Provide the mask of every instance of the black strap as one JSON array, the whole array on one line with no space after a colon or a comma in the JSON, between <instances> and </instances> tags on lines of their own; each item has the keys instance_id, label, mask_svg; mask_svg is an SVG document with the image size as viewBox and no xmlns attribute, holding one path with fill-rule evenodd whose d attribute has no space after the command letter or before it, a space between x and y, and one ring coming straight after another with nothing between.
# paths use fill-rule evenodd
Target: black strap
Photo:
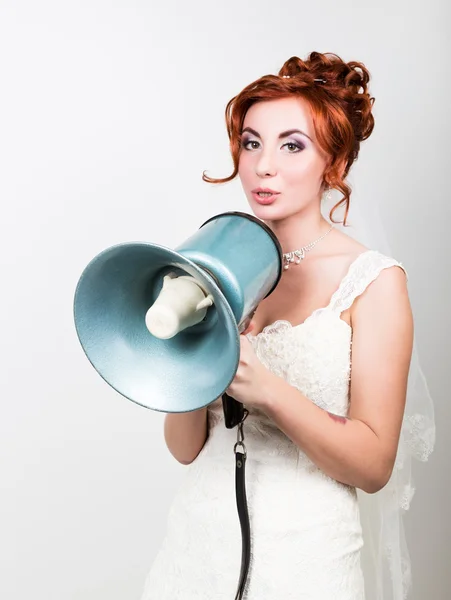
<instances>
[{"instance_id":1,"label":"black strap","mask_svg":"<svg viewBox=\"0 0 451 600\"><path fill-rule=\"evenodd\" d=\"M236 471L235 479L237 508L240 521L242 538L242 555L240 576L237 590L235 600L242 600L249 569L251 549L250 527L245 484L245 467L247 454L244 442L243 423L249 412L244 408L244 416L241 422L237 426L237 441L234 446ZM242 451L237 450L237 446L242 446Z\"/></svg>"},{"instance_id":2,"label":"black strap","mask_svg":"<svg viewBox=\"0 0 451 600\"><path fill-rule=\"evenodd\" d=\"M250 412L242 406L244 405L225 393L222 397L224 415L225 419L225 426L230 429L237 426L237 441L234 446L235 460L236 469L235 474L236 500L238 513L240 521L242 538L242 550L241 571L237 590L235 600L242 600L249 569L251 550L250 527L245 485L245 465L247 453L244 443L243 423ZM237 451L237 446L241 446L243 451Z\"/></svg>"},{"instance_id":3,"label":"black strap","mask_svg":"<svg viewBox=\"0 0 451 600\"><path fill-rule=\"evenodd\" d=\"M242 599L249 568L250 560L250 528L245 485L245 468L246 454L239 451L235 451L236 461L236 475L235 479L236 485L236 493L237 507L240 520L242 537L242 556L240 577L235 600Z\"/></svg>"}]
</instances>

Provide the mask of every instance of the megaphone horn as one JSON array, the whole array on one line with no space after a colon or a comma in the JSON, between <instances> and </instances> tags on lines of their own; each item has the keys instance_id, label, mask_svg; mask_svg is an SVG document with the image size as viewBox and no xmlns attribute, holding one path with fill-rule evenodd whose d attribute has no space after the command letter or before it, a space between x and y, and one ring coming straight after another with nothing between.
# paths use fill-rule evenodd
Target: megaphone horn
<instances>
[{"instance_id":1,"label":"megaphone horn","mask_svg":"<svg viewBox=\"0 0 451 600\"><path fill-rule=\"evenodd\" d=\"M282 249L276 237L266 224L249 214L238 212L226 212L208 219L197 232L174 250L153 243L135 242L115 245L98 254L85 268L77 284L74 299L74 318L78 338L89 361L106 382L129 400L156 411L171 412L189 412L206 406L222 395L231 383L238 367L240 348L239 337L240 329L262 300L276 288L282 274Z\"/></svg>"}]
</instances>

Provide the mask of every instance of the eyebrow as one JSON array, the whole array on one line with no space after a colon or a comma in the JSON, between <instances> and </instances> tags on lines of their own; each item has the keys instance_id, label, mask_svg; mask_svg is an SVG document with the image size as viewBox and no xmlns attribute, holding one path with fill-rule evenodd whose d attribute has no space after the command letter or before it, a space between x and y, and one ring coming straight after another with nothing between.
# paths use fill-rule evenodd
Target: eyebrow
<instances>
[{"instance_id":1,"label":"eyebrow","mask_svg":"<svg viewBox=\"0 0 451 600\"><path fill-rule=\"evenodd\" d=\"M278 139L281 139L288 136L293 134L294 133L299 133L303 135L309 139L313 142L313 140L306 133L301 130L297 129L290 129L279 134ZM247 132L249 132L256 136L260 138L260 136L258 132L253 129L249 127L247 127L242 130L242 133Z\"/></svg>"}]
</instances>

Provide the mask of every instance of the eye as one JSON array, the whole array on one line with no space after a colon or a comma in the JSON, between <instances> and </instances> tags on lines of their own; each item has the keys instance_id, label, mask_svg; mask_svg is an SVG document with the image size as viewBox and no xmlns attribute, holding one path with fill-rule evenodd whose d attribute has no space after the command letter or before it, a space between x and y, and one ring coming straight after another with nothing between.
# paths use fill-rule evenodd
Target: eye
<instances>
[{"instance_id":1,"label":"eye","mask_svg":"<svg viewBox=\"0 0 451 600\"><path fill-rule=\"evenodd\" d=\"M296 148L297 150L288 153L296 153L304 149L304 146L301 146L293 142L289 142L285 144L284 143L283 147L286 146L290 146Z\"/></svg>"},{"instance_id":2,"label":"eye","mask_svg":"<svg viewBox=\"0 0 451 600\"><path fill-rule=\"evenodd\" d=\"M248 144L259 144L259 142L255 140L249 140L247 141L243 141L241 145L243 148L247 149Z\"/></svg>"}]
</instances>

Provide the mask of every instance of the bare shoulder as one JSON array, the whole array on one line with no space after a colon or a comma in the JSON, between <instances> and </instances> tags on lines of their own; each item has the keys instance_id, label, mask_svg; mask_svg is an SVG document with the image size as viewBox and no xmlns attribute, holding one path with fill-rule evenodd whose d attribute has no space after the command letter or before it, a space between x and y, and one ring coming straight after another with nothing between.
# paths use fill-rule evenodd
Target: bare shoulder
<instances>
[{"instance_id":1,"label":"bare shoulder","mask_svg":"<svg viewBox=\"0 0 451 600\"><path fill-rule=\"evenodd\" d=\"M390 311L394 318L396 314L403 312L407 320L411 320L411 308L408 293L406 273L403 268L395 262L392 266L383 268L373 282L368 285L364 292L357 297L343 316L349 323L353 327L363 320L370 319L375 323L374 317L376 313L380 314L385 311L387 319ZM341 265L341 269L347 270L351 264L359 255L372 250L341 231L335 231L334 241L334 257Z\"/></svg>"},{"instance_id":2,"label":"bare shoulder","mask_svg":"<svg viewBox=\"0 0 451 600\"><path fill-rule=\"evenodd\" d=\"M403 267L394 263L393 267L382 269L378 276L367 288L368 293L365 292L357 298L354 304L362 304L370 300L366 300L371 297L373 301L379 299L379 296L386 294L390 297L399 293L405 296L407 295L407 278ZM345 257L345 263L348 265L361 254L372 250L343 232L336 230L333 240L335 249L334 253L336 257Z\"/></svg>"},{"instance_id":3,"label":"bare shoulder","mask_svg":"<svg viewBox=\"0 0 451 600\"><path fill-rule=\"evenodd\" d=\"M362 294L356 298L351 307L351 318L353 325L361 324L363 320L371 320L374 324L378 319L378 314L382 318L395 320L401 318L405 318L409 323L412 319L412 311L409 296L406 273L401 265L395 263L387 268L383 268L377 276L367 287Z\"/></svg>"}]
</instances>

